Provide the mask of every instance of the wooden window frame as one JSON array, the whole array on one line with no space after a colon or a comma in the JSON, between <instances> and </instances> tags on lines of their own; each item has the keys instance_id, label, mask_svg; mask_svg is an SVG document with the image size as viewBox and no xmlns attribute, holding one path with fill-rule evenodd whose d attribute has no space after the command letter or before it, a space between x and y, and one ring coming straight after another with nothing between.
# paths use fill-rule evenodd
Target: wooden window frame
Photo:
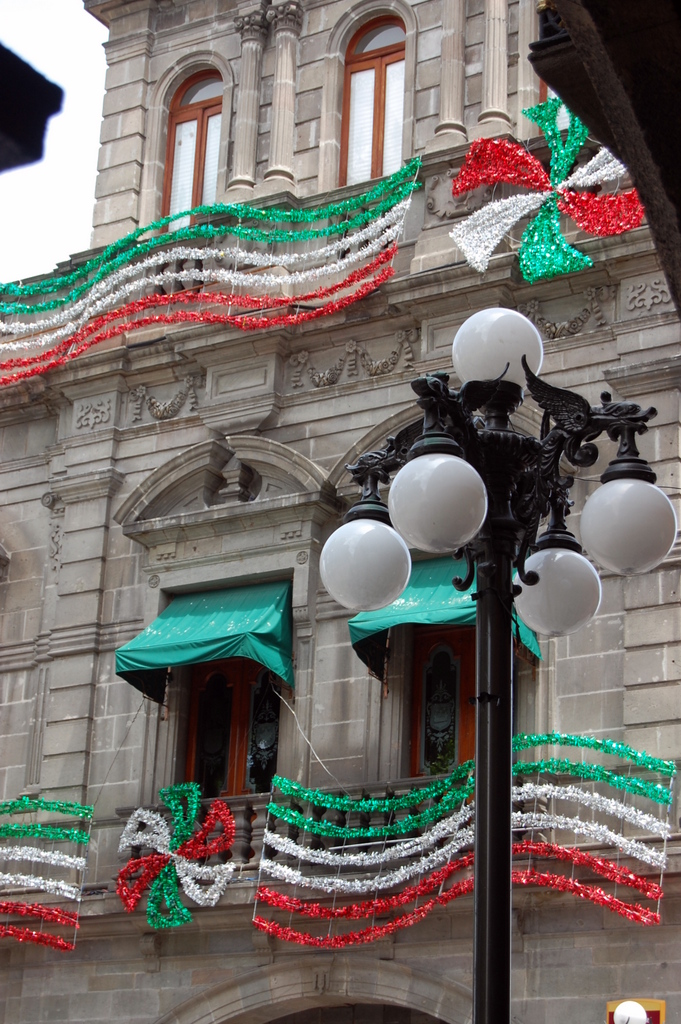
<instances>
[{"instance_id":1,"label":"wooden window frame","mask_svg":"<svg viewBox=\"0 0 681 1024\"><path fill-rule=\"evenodd\" d=\"M476 626L457 626L438 625L434 626L414 626L412 647L413 657L411 743L410 771L412 777L425 774L421 764L421 740L423 728L423 668L435 648L444 645L450 647L454 655L460 659L458 703L457 710L457 759L459 763L473 758L475 750L475 708L470 699L475 697L476 677Z\"/></svg>"},{"instance_id":2,"label":"wooden window frame","mask_svg":"<svg viewBox=\"0 0 681 1024\"><path fill-rule=\"evenodd\" d=\"M400 17L387 15L364 24L351 38L346 54L343 92L339 187L347 184L350 108L350 80L353 73L373 68L375 72L371 179L381 177L383 172L384 122L387 65L405 59L405 39L397 43L361 54L355 54L354 50L358 43L370 30L389 25L396 25L406 33L405 25Z\"/></svg>"},{"instance_id":3,"label":"wooden window frame","mask_svg":"<svg viewBox=\"0 0 681 1024\"><path fill-rule=\"evenodd\" d=\"M185 80L175 93L171 102L169 113L164 181L162 203L162 216L169 215L174 165L175 135L178 124L193 120L197 120L197 140L194 165L191 208L201 205L205 165L208 118L222 112L223 103L222 98L212 98L183 106L181 102L188 89L201 81L218 80L222 83L222 79L218 72L206 70L196 73Z\"/></svg>"},{"instance_id":4,"label":"wooden window frame","mask_svg":"<svg viewBox=\"0 0 681 1024\"><path fill-rule=\"evenodd\" d=\"M197 738L200 696L205 690L211 678L216 675L223 675L232 689L232 705L228 761L225 785L220 795L240 795L252 792L247 783L247 759L249 750L252 696L261 674L265 670L262 665L245 658L233 658L194 665L192 672L185 781L194 781L197 758Z\"/></svg>"}]
</instances>

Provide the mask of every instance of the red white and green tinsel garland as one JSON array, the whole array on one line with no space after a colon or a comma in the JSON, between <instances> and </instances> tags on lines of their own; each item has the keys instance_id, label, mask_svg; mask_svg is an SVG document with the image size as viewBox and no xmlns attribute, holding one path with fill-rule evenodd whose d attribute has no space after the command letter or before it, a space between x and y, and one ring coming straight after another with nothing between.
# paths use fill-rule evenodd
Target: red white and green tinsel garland
<instances>
[{"instance_id":1,"label":"red white and green tinsel garland","mask_svg":"<svg viewBox=\"0 0 681 1024\"><path fill-rule=\"evenodd\" d=\"M264 834L253 920L255 928L290 943L333 949L373 942L419 922L431 913L474 890L474 765L471 760L455 768L447 778L436 778L399 795L354 797L307 787L276 775ZM675 765L613 740L551 732L514 737L516 754L538 748L561 747L581 751L582 760L555 756L515 761L512 824L515 835L513 885L546 888L592 902L637 924L657 925L670 824L668 818ZM180 890L203 907L214 906L234 876L232 864L224 861L234 837L234 822L224 802L214 800L199 828L200 794L197 784L184 784L160 791L172 821L150 808L135 810L124 830L119 849L142 847L150 852L134 856L118 875L118 892L127 910L135 910L148 886L147 921L155 929L179 926L192 918L180 898ZM558 841L560 833L570 833L613 853L596 853ZM598 763L601 755L624 762L624 771ZM547 832L557 833L552 842L544 838ZM632 775L631 765L644 772Z\"/></svg>"},{"instance_id":2,"label":"red white and green tinsel garland","mask_svg":"<svg viewBox=\"0 0 681 1024\"><path fill-rule=\"evenodd\" d=\"M353 799L307 788L277 776L273 782L280 796L271 800L253 924L266 934L296 944L332 949L372 942L418 923L432 912L473 891L474 854L469 851L474 839L473 762L466 762L445 779L435 780L399 797ZM514 844L513 885L547 888L588 900L638 924L658 924L662 884L618 861L623 856L661 873L666 861L665 844L671 829L667 819L671 793L668 782L656 781L655 774L669 780L675 773L674 765L610 740L554 733L515 736L516 752L547 746L571 747L632 762L647 773L639 776L614 770L597 762L557 757L515 762L514 771L519 783L514 788L513 831L521 835ZM613 859L542 838L547 831L568 832L613 851ZM650 811L600 791L605 787L650 801ZM561 803L577 805L577 815L559 814L555 808ZM366 920L366 927L347 929L346 922ZM634 900L624 898L627 888L638 894ZM301 895L311 889L319 894L309 899ZM640 898L659 904L652 907L641 904ZM313 932L301 922L317 922ZM575 876L578 869L586 873L586 880ZM569 874L552 868L567 865ZM296 839L284 834L292 826Z\"/></svg>"},{"instance_id":3,"label":"red white and green tinsel garland","mask_svg":"<svg viewBox=\"0 0 681 1024\"><path fill-rule=\"evenodd\" d=\"M545 136L551 154L548 174L540 161L521 145L507 140L477 139L470 148L451 191L456 198L483 186L517 186L530 190L492 201L459 223L450 234L470 266L482 273L486 270L492 254L508 232L523 218L535 214L523 233L518 253L521 274L530 283L587 268L593 265L592 259L569 244L562 233L561 214L570 218L585 232L602 237L616 235L640 226L645 214L635 188L601 195L593 192L604 184L627 176L626 168L604 147L586 164L573 169L589 130L557 97L522 112L540 127ZM564 137L559 128L559 116L567 111L568 127Z\"/></svg>"},{"instance_id":4,"label":"red white and green tinsel garland","mask_svg":"<svg viewBox=\"0 0 681 1024\"><path fill-rule=\"evenodd\" d=\"M17 353L0 361L0 385L11 384L61 366L104 341L149 327L182 324L218 325L250 331L293 326L336 313L372 293L394 274L392 264L412 192L419 187L416 180L421 161L415 159L361 195L313 209L261 208L240 204L218 204L189 211L195 221L188 226L172 230L188 213L165 217L124 237L72 272L33 283L0 286L0 334L2 350Z\"/></svg>"},{"instance_id":5,"label":"red white and green tinsel garland","mask_svg":"<svg viewBox=\"0 0 681 1024\"><path fill-rule=\"evenodd\" d=\"M77 934L81 897L86 867L86 852L90 837L93 807L75 802L24 797L0 802L0 937L47 947L61 951L73 951ZM68 901L74 909L68 909L50 902L53 898Z\"/></svg>"}]
</instances>

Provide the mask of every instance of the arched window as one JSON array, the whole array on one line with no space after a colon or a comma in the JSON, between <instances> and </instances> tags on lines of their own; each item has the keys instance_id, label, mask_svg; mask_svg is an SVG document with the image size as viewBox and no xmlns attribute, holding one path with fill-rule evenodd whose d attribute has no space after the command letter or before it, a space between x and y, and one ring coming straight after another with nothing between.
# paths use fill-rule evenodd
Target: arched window
<instances>
[{"instance_id":1,"label":"arched window","mask_svg":"<svg viewBox=\"0 0 681 1024\"><path fill-rule=\"evenodd\" d=\"M363 26L352 38L346 54L343 101L340 185L351 184L394 173L402 164L402 148L405 75L405 30L402 21L395 17L383 17Z\"/></svg>"},{"instance_id":2,"label":"arched window","mask_svg":"<svg viewBox=\"0 0 681 1024\"><path fill-rule=\"evenodd\" d=\"M200 783L204 797L215 797L221 794L237 795L248 792L268 792L276 767L278 746L280 701L273 688L271 672L249 659L237 658L199 664L193 668L189 718L186 779Z\"/></svg>"},{"instance_id":3,"label":"arched window","mask_svg":"<svg viewBox=\"0 0 681 1024\"><path fill-rule=\"evenodd\" d=\"M173 98L170 109L163 205L163 215L174 214L199 205L211 204L215 201L217 189L219 142L220 143L223 82L218 73L203 71L186 80ZM182 222L176 221L174 227L183 227Z\"/></svg>"}]
</instances>

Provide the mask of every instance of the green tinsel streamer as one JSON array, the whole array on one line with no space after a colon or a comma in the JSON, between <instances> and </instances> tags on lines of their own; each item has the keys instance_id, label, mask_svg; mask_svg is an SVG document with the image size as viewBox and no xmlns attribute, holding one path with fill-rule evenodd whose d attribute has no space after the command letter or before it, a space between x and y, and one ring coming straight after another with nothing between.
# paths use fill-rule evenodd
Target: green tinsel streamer
<instances>
[{"instance_id":1,"label":"green tinsel streamer","mask_svg":"<svg viewBox=\"0 0 681 1024\"><path fill-rule=\"evenodd\" d=\"M55 309L77 299L110 273L157 248L173 243L201 238L211 240L231 235L247 240L258 241L271 245L281 242L305 241L344 233L358 227L362 227L386 213L413 191L414 185L410 182L399 190L391 197L372 209L359 214L355 218L314 230L300 232L276 230L265 232L257 228L201 225L179 230L171 235L162 235L143 243L138 243L134 250L122 253L102 265L95 276L61 298L32 304L13 302L0 304L0 313L11 314L21 314L43 312ZM63 288L63 279L46 283L40 289L41 293L52 292Z\"/></svg>"},{"instance_id":2,"label":"green tinsel streamer","mask_svg":"<svg viewBox=\"0 0 681 1024\"><path fill-rule=\"evenodd\" d=\"M365 838L386 838L407 833L438 820L461 805L464 800L474 792L474 783L471 779L466 785L452 792L438 804L420 813L409 815L403 819L384 826L368 826L346 827L323 821L316 821L307 817L297 810L272 803L268 804L267 811L275 817L314 834L344 839Z\"/></svg>"},{"instance_id":3,"label":"green tinsel streamer","mask_svg":"<svg viewBox=\"0 0 681 1024\"><path fill-rule=\"evenodd\" d=\"M560 213L558 209L556 196L552 194L546 199L538 212L524 231L518 253L519 264L524 278L530 283L560 275L582 270L592 266L593 262L589 256L581 253L568 244L561 234L560 225Z\"/></svg>"},{"instance_id":4,"label":"green tinsel streamer","mask_svg":"<svg viewBox=\"0 0 681 1024\"><path fill-rule=\"evenodd\" d=\"M519 761L513 764L513 775L521 775L539 773L566 774L592 781L603 782L615 788L623 790L632 794L646 797L660 804L670 804L672 796L669 788L640 778L623 776L601 766L580 762L575 762L565 759L550 759L537 761Z\"/></svg>"},{"instance_id":5,"label":"green tinsel streamer","mask_svg":"<svg viewBox=\"0 0 681 1024\"><path fill-rule=\"evenodd\" d=\"M0 837L30 836L46 840L63 841L69 841L82 844L87 844L90 838L88 833L80 829L72 828L72 829L34 823L27 824L6 824L0 825Z\"/></svg>"},{"instance_id":6,"label":"green tinsel streamer","mask_svg":"<svg viewBox=\"0 0 681 1024\"><path fill-rule=\"evenodd\" d=\"M618 741L574 734L566 734L553 732L545 734L518 734L513 737L513 751L519 751L549 745L567 746L590 749L631 761L638 765L671 777L676 774L676 767L674 762L657 758L648 754L644 751L639 751Z\"/></svg>"},{"instance_id":7,"label":"green tinsel streamer","mask_svg":"<svg viewBox=\"0 0 681 1024\"><path fill-rule=\"evenodd\" d=\"M171 862L164 867L151 885L147 903L147 921L150 926L156 928L166 928L179 926L192 920L191 912L181 903L179 896L178 879L175 865ZM164 902L169 913L163 915L160 908Z\"/></svg>"},{"instance_id":8,"label":"green tinsel streamer","mask_svg":"<svg viewBox=\"0 0 681 1024\"><path fill-rule=\"evenodd\" d=\"M355 799L323 792L317 789L307 789L297 782L275 775L272 781L273 785L284 795L293 796L317 806L353 813L386 812L409 808L425 800L436 799L453 788L455 783L470 776L474 768L474 760L469 760L461 764L446 778L437 780L420 788L415 788L400 796L381 798L367 798Z\"/></svg>"},{"instance_id":9,"label":"green tinsel streamer","mask_svg":"<svg viewBox=\"0 0 681 1024\"><path fill-rule=\"evenodd\" d=\"M94 270L99 271L94 277L59 300L31 305L16 303L0 303L0 311L9 314L46 311L76 299L110 272L162 245L199 238L216 239L229 235L270 244L327 237L361 227L382 215L420 186L414 179L420 165L420 158L415 158L402 169L380 183L368 192L344 202L310 210L287 211L297 216L284 216L284 211L270 211L236 205L230 206L203 207L157 220L134 231L106 247L102 253L68 274L27 285L0 284L0 294L27 296L58 291L86 277ZM242 226L241 219L259 219L272 221L311 222L349 213L378 199L382 195L389 196L371 210L323 228L306 231L283 231L279 229L268 231ZM144 242L138 242L139 238L193 212L222 215L229 210L235 210L233 215L239 222L236 227L197 225L164 234Z\"/></svg>"},{"instance_id":10,"label":"green tinsel streamer","mask_svg":"<svg viewBox=\"0 0 681 1024\"><path fill-rule=\"evenodd\" d=\"M550 176L551 184L555 186L561 184L567 177L588 135L588 129L575 114L567 108L569 116L569 125L564 143L557 121L563 102L560 98L552 98L545 102L522 111L527 118L539 126L544 134L551 153Z\"/></svg>"},{"instance_id":11,"label":"green tinsel streamer","mask_svg":"<svg viewBox=\"0 0 681 1024\"><path fill-rule=\"evenodd\" d=\"M194 825L200 809L201 801L201 790L198 783L185 783L167 787L159 790L160 799L164 802L171 812L174 829L170 843L170 850L176 850L191 837L194 831Z\"/></svg>"},{"instance_id":12,"label":"green tinsel streamer","mask_svg":"<svg viewBox=\"0 0 681 1024\"><path fill-rule=\"evenodd\" d=\"M93 814L93 807L88 805L82 805L78 803L65 801L52 801L40 798L34 799L24 796L14 800L0 802L0 814L6 814L25 813L39 810L62 813L62 814L90 820Z\"/></svg>"}]
</instances>

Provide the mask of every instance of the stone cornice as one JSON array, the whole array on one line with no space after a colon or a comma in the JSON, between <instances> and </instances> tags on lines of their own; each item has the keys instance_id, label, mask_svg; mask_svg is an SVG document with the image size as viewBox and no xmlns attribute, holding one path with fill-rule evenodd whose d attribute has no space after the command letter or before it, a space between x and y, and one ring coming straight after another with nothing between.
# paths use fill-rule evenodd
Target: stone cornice
<instances>
[{"instance_id":1,"label":"stone cornice","mask_svg":"<svg viewBox=\"0 0 681 1024\"><path fill-rule=\"evenodd\" d=\"M115 469L111 467L70 477L66 476L53 480L53 491L57 492L65 504L73 504L81 501L113 496L118 490L126 477Z\"/></svg>"},{"instance_id":2,"label":"stone cornice","mask_svg":"<svg viewBox=\"0 0 681 1024\"><path fill-rule=\"evenodd\" d=\"M635 399L643 393L667 391L671 388L681 389L681 355L672 355L662 359L648 362L617 366L603 369L603 375L606 381L622 396L629 399Z\"/></svg>"}]
</instances>

